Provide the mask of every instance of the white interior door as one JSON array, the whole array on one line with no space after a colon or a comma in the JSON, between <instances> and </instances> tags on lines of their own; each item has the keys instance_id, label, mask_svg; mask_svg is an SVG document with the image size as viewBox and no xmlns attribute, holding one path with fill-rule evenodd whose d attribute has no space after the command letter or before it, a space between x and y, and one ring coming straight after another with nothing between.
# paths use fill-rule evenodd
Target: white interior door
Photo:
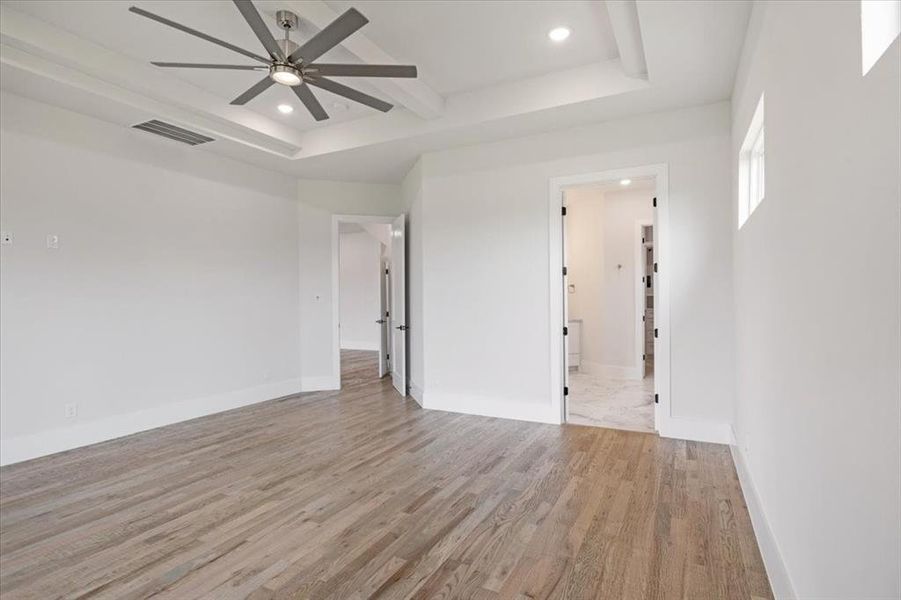
<instances>
[{"instance_id":1,"label":"white interior door","mask_svg":"<svg viewBox=\"0 0 901 600\"><path fill-rule=\"evenodd\" d=\"M406 363L407 332L405 298L405 254L406 246L405 223L405 215L400 215L393 223L391 229L391 246L390 257L391 267L390 290L391 305L389 321L391 342L390 359L392 382L394 386L403 396L407 396Z\"/></svg>"},{"instance_id":2,"label":"white interior door","mask_svg":"<svg viewBox=\"0 0 901 600\"><path fill-rule=\"evenodd\" d=\"M388 319L390 311L389 292L390 271L388 259L380 259L380 282L379 309L378 318L376 322L379 326L379 378L384 377L389 371L389 338Z\"/></svg>"}]
</instances>

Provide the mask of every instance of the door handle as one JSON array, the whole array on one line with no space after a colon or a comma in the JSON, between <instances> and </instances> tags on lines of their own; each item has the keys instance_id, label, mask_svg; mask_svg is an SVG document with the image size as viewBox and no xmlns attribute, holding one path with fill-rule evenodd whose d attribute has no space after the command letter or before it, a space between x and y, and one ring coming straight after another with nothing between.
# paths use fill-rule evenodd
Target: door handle
<instances>
[{"instance_id":1,"label":"door handle","mask_svg":"<svg viewBox=\"0 0 901 600\"><path fill-rule=\"evenodd\" d=\"M381 319L374 321L378 324L385 324L386 322L386 320L384 319Z\"/></svg>"},{"instance_id":2,"label":"door handle","mask_svg":"<svg viewBox=\"0 0 901 600\"><path fill-rule=\"evenodd\" d=\"M396 327L396 329L401 331L405 331L408 329L407 326L403 325L400 325Z\"/></svg>"}]
</instances>

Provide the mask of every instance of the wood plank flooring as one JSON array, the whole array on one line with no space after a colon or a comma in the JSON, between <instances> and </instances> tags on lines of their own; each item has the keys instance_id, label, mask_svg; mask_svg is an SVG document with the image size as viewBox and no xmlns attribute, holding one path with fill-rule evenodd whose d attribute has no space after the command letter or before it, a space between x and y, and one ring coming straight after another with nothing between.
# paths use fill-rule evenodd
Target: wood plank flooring
<instances>
[{"instance_id":1,"label":"wood plank flooring","mask_svg":"<svg viewBox=\"0 0 901 600\"><path fill-rule=\"evenodd\" d=\"M376 359L369 353L345 354L344 389L276 400L0 469L0 592L3 598L149 598L194 599L370 598L650 598L725 599L772 597L727 446L659 439L656 435L570 425L561 427L422 410L395 394L388 379L375 379Z\"/></svg>"}]
</instances>

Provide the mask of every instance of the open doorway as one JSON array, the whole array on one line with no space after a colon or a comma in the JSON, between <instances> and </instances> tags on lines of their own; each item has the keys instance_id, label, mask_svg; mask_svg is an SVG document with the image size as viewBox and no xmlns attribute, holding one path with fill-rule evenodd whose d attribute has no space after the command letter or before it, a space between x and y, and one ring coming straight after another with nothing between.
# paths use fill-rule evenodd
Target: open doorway
<instances>
[{"instance_id":1,"label":"open doorway","mask_svg":"<svg viewBox=\"0 0 901 600\"><path fill-rule=\"evenodd\" d=\"M406 386L397 386L405 380L405 356L406 342L404 265L405 261L404 216L390 217L336 215L333 219L333 322L335 334L333 348L335 369L340 375L340 387L366 384L391 374L391 382L402 395L406 395Z\"/></svg>"},{"instance_id":2,"label":"open doorway","mask_svg":"<svg viewBox=\"0 0 901 600\"><path fill-rule=\"evenodd\" d=\"M661 346L657 318L660 305L657 280L659 239L657 206L661 183L657 171L661 170L665 182L665 167L644 167L635 169L565 178L552 181L552 203L559 202L559 258L562 264L561 299L563 341L561 377L563 385L562 420L574 424L653 432L657 429L659 391L668 387L668 368L663 369L663 381L659 380L658 355Z\"/></svg>"},{"instance_id":3,"label":"open doorway","mask_svg":"<svg viewBox=\"0 0 901 600\"><path fill-rule=\"evenodd\" d=\"M339 341L341 357L341 373L342 385L371 380L385 375L389 369L390 355L380 352L385 346L387 315L390 310L390 295L386 293L385 277L390 277L390 224L338 222L339 248Z\"/></svg>"}]
</instances>

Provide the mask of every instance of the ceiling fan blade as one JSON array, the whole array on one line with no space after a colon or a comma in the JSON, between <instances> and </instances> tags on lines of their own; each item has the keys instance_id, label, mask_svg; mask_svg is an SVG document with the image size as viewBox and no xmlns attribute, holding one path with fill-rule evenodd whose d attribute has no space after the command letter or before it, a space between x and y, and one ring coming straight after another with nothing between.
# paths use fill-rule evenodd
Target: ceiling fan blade
<instances>
[{"instance_id":1,"label":"ceiling fan blade","mask_svg":"<svg viewBox=\"0 0 901 600\"><path fill-rule=\"evenodd\" d=\"M250 0L233 0L237 8L262 44L273 59L284 60L284 55L282 50L278 45L271 32L262 19L259 13Z\"/></svg>"},{"instance_id":2,"label":"ceiling fan blade","mask_svg":"<svg viewBox=\"0 0 901 600\"><path fill-rule=\"evenodd\" d=\"M349 99L354 101L374 108L383 112L387 112L393 108L392 104L331 80L323 78L310 79L308 83Z\"/></svg>"},{"instance_id":3,"label":"ceiling fan blade","mask_svg":"<svg viewBox=\"0 0 901 600\"><path fill-rule=\"evenodd\" d=\"M302 83L292 88L294 92L314 118L317 121L327 120L329 116L314 95L306 83Z\"/></svg>"},{"instance_id":4,"label":"ceiling fan blade","mask_svg":"<svg viewBox=\"0 0 901 600\"><path fill-rule=\"evenodd\" d=\"M382 65L360 64L324 64L312 64L304 67L304 71L311 71L313 75L328 76L361 77L417 78L417 67L404 65Z\"/></svg>"},{"instance_id":5,"label":"ceiling fan blade","mask_svg":"<svg viewBox=\"0 0 901 600\"><path fill-rule=\"evenodd\" d=\"M304 63L309 64L352 34L368 22L367 18L354 8L350 8L312 38L295 50L288 58L288 62L294 63L300 60Z\"/></svg>"},{"instance_id":6,"label":"ceiling fan blade","mask_svg":"<svg viewBox=\"0 0 901 600\"><path fill-rule=\"evenodd\" d=\"M128 11L158 22L207 41L267 64L271 62L270 60L251 52L224 41L218 39L196 30L163 17L133 6Z\"/></svg>"},{"instance_id":7,"label":"ceiling fan blade","mask_svg":"<svg viewBox=\"0 0 901 600\"><path fill-rule=\"evenodd\" d=\"M266 66L222 64L198 63L163 62L156 61L151 61L151 64L159 67L176 68L220 69L231 70L267 70Z\"/></svg>"},{"instance_id":8,"label":"ceiling fan blade","mask_svg":"<svg viewBox=\"0 0 901 600\"><path fill-rule=\"evenodd\" d=\"M275 82L267 76L229 103L235 105L243 105L267 89Z\"/></svg>"}]
</instances>

